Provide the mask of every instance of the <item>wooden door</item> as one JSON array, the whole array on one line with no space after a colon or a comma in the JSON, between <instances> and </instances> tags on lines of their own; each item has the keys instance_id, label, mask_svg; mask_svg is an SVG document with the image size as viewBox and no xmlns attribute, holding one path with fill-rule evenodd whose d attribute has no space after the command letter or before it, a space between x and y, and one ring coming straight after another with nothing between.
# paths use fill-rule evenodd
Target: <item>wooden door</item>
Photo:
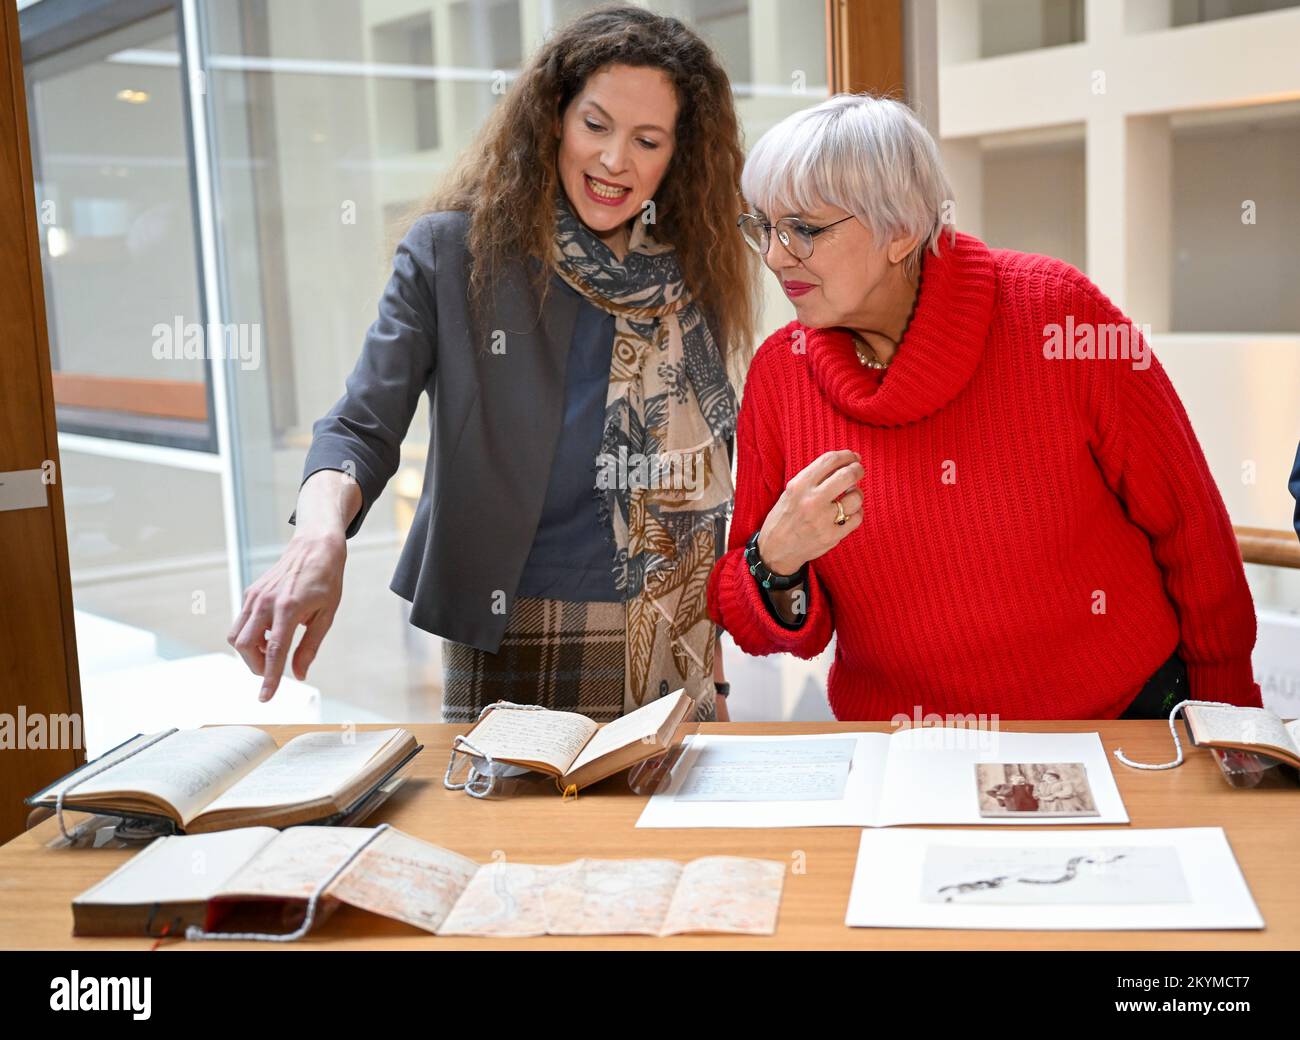
<instances>
[{"instance_id":1,"label":"wooden door","mask_svg":"<svg viewBox=\"0 0 1300 1040\"><path fill-rule=\"evenodd\" d=\"M73 617L71 588L31 162L17 8L11 0L0 4L0 842L22 831L28 811L22 799L85 760L81 744L81 701Z\"/></svg>"}]
</instances>

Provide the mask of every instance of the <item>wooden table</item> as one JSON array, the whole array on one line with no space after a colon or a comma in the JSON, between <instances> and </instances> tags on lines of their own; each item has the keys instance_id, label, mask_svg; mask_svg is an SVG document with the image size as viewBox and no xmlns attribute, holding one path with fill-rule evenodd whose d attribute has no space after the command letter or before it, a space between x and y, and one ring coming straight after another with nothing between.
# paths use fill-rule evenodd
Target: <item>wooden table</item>
<instances>
[{"instance_id":1,"label":"wooden table","mask_svg":"<svg viewBox=\"0 0 1300 1040\"><path fill-rule=\"evenodd\" d=\"M443 789L441 781L452 736L468 726L428 724L408 726L426 748L415 760L410 778L367 823L383 822L484 863L501 854L517 862L561 863L580 857L657 857L684 860L715 853L780 859L804 870L787 874L777 930L773 936L549 937L510 940L436 937L402 924L343 907L308 938L278 949L366 948L705 949L1287 949L1300 949L1300 887L1295 880L1294 851L1300 831L1300 790L1232 790L1207 751L1192 748L1183 767L1169 771L1135 771L1111 760L1133 827L1223 826L1267 926L1263 931L1057 932L964 931L849 928L843 924L860 835L859 828L717 829L634 829L645 798L632 794L617 776L568 801L544 795L488 802ZM73 939L70 901L133 854L133 850L48 848L59 832L51 818L0 848L0 949L148 949L149 939ZM1004 722L1003 731L1099 732L1108 753L1119 746L1136 761L1159 762L1173 757L1168 725L1158 721ZM887 723L717 723L685 727L707 733L774 734L890 731ZM162 950L267 948L272 944L168 941ZM266 727L279 743L317 726Z\"/></svg>"}]
</instances>

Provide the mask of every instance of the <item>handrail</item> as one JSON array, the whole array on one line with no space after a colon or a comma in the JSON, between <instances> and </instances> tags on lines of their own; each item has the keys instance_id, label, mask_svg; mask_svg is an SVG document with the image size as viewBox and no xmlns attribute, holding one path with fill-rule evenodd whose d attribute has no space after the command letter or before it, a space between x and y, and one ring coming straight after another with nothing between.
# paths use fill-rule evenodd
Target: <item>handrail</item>
<instances>
[{"instance_id":1,"label":"handrail","mask_svg":"<svg viewBox=\"0 0 1300 1040\"><path fill-rule=\"evenodd\" d=\"M1293 531L1237 526L1233 528L1237 537L1243 561L1248 563L1300 569L1300 540Z\"/></svg>"},{"instance_id":2,"label":"handrail","mask_svg":"<svg viewBox=\"0 0 1300 1040\"><path fill-rule=\"evenodd\" d=\"M150 379L130 377L119 377L55 371L52 375L55 404L157 417L207 421L206 383L200 380Z\"/></svg>"}]
</instances>

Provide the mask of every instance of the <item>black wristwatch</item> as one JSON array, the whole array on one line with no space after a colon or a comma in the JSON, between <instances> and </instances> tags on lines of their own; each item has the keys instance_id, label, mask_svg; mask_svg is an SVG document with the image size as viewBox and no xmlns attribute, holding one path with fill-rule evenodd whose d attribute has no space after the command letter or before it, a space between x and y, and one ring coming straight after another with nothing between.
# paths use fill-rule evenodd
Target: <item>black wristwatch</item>
<instances>
[{"instance_id":1,"label":"black wristwatch","mask_svg":"<svg viewBox=\"0 0 1300 1040\"><path fill-rule=\"evenodd\" d=\"M794 574L788 575L775 574L763 562L759 554L758 545L759 531L755 531L746 544L744 555L750 573L764 589L775 591L785 591L800 585L806 580L808 566L806 562Z\"/></svg>"}]
</instances>

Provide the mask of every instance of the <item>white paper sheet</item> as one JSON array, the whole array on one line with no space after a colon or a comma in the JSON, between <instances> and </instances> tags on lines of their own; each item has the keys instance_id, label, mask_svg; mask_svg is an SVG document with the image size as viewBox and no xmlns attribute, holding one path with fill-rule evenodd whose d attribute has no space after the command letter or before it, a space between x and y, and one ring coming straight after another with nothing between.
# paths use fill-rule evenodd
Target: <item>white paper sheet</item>
<instances>
[{"instance_id":1,"label":"white paper sheet","mask_svg":"<svg viewBox=\"0 0 1300 1040\"><path fill-rule=\"evenodd\" d=\"M949 728L913 728L892 735L881 803L874 825L942 824L1020 826L1126 823L1130 822L1098 733L1035 733L996 731L976 732ZM975 771L976 763L1083 763L1098 812L1096 816L1060 817L981 817Z\"/></svg>"},{"instance_id":2,"label":"white paper sheet","mask_svg":"<svg viewBox=\"0 0 1300 1040\"><path fill-rule=\"evenodd\" d=\"M855 738L831 736L821 740L776 740L761 742L715 743L700 749L676 796L679 801L747 802L781 800L814 801L842 800L856 743Z\"/></svg>"},{"instance_id":3,"label":"white paper sheet","mask_svg":"<svg viewBox=\"0 0 1300 1040\"><path fill-rule=\"evenodd\" d=\"M1033 832L912 829L863 831L846 918L848 926L965 929L1066 930L1257 929L1265 926L1221 827Z\"/></svg>"},{"instance_id":4,"label":"white paper sheet","mask_svg":"<svg viewBox=\"0 0 1300 1040\"><path fill-rule=\"evenodd\" d=\"M858 826L872 827L911 824L1027 825L1110 824L1130 822L1098 733L1020 733L927 727L887 734L866 732L778 736L691 735L664 791L650 797L636 825L647 828ZM727 747L731 756L750 750L762 762L764 743L796 748L801 741L824 749L826 740L855 740L856 744L842 798L793 798L756 801L728 800L704 801L681 797L695 764L706 749ZM981 817L975 763L1083 763L1099 815L1072 817ZM710 779L715 789L721 782L715 777Z\"/></svg>"},{"instance_id":5,"label":"white paper sheet","mask_svg":"<svg viewBox=\"0 0 1300 1040\"><path fill-rule=\"evenodd\" d=\"M636 827L786 827L809 826L871 826L884 773L889 735L872 733L737 737L691 734L663 792L650 797ZM854 740L851 763L841 798L751 801L698 801L677 798L702 751L714 747L728 747L733 755L736 749L749 748L760 761L764 746L778 745L784 758L789 747L804 743L823 749L827 740Z\"/></svg>"}]
</instances>

